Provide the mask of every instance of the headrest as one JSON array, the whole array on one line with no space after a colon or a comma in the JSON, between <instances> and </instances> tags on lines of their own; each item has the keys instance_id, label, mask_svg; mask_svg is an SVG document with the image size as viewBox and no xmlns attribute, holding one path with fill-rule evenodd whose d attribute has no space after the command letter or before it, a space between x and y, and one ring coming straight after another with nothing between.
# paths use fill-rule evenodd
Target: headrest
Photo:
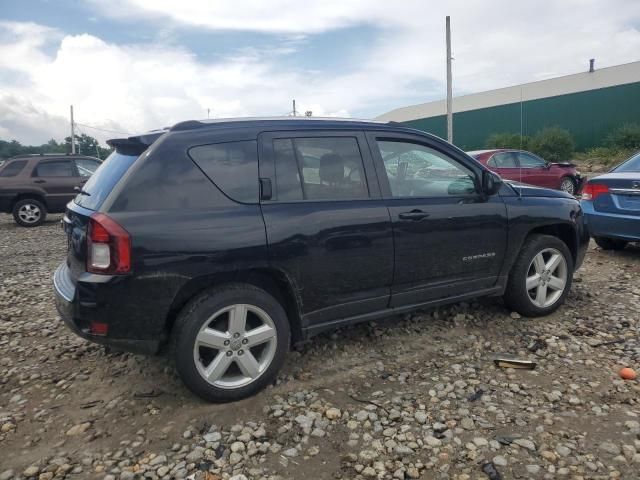
<instances>
[{"instance_id":1,"label":"headrest","mask_svg":"<svg viewBox=\"0 0 640 480\"><path fill-rule=\"evenodd\" d=\"M340 182L344 180L344 160L340 155L334 154L325 154L320 159L319 175L321 182L336 183Z\"/></svg>"}]
</instances>

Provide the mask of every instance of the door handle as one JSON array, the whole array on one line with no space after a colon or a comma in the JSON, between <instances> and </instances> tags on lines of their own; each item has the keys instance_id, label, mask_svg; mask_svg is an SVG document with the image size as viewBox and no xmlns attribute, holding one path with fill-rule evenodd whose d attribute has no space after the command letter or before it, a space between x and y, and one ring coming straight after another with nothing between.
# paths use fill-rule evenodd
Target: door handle
<instances>
[{"instance_id":1,"label":"door handle","mask_svg":"<svg viewBox=\"0 0 640 480\"><path fill-rule=\"evenodd\" d=\"M413 221L421 220L428 217L430 215L429 214L418 209L415 209L408 212L404 212L399 214L399 218L403 220L415 220Z\"/></svg>"},{"instance_id":2,"label":"door handle","mask_svg":"<svg viewBox=\"0 0 640 480\"><path fill-rule=\"evenodd\" d=\"M46 181L41 179L39 180L34 180L34 183L39 184L47 183L46 182Z\"/></svg>"}]
</instances>

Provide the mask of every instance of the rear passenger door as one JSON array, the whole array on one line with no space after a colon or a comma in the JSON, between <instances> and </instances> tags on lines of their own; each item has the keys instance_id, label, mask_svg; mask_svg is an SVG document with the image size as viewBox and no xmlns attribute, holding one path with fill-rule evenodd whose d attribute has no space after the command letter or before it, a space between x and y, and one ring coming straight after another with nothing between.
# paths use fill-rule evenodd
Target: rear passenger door
<instances>
[{"instance_id":1,"label":"rear passenger door","mask_svg":"<svg viewBox=\"0 0 640 480\"><path fill-rule=\"evenodd\" d=\"M264 132L260 137L260 166L262 209L266 226L271 264L291 280L300 297L303 314L303 328L312 328L334 321L386 308L389 300L393 271L393 240L389 213L382 199L365 138L361 131L297 132ZM265 186L270 183L272 192Z\"/></svg>"},{"instance_id":2,"label":"rear passenger door","mask_svg":"<svg viewBox=\"0 0 640 480\"><path fill-rule=\"evenodd\" d=\"M395 254L394 279L391 302L392 307L411 305L488 290L495 285L502 265L507 239L507 222L505 205L498 195L487 197L480 191L480 169L475 162L443 142L415 135L398 134L380 131L368 134L383 195L390 212L394 234Z\"/></svg>"},{"instance_id":3,"label":"rear passenger door","mask_svg":"<svg viewBox=\"0 0 640 480\"><path fill-rule=\"evenodd\" d=\"M487 162L488 168L497 173L504 179L516 181L520 181L520 171L518 167L517 156L516 152L507 151L505 152L499 152L493 155Z\"/></svg>"},{"instance_id":4,"label":"rear passenger door","mask_svg":"<svg viewBox=\"0 0 640 480\"><path fill-rule=\"evenodd\" d=\"M64 211L66 204L74 198L77 193L74 188L79 185L81 181L74 164L71 159L42 159L38 164L34 170L32 176L32 181L34 185L44 190L46 195L46 201L48 210L54 212L60 212Z\"/></svg>"}]
</instances>

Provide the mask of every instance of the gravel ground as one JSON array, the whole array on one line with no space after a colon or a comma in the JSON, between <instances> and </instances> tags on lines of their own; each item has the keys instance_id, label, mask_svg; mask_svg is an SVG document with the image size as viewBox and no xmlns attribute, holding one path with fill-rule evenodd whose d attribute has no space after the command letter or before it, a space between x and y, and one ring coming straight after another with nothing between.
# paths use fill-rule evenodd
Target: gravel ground
<instances>
[{"instance_id":1,"label":"gravel ground","mask_svg":"<svg viewBox=\"0 0 640 480\"><path fill-rule=\"evenodd\" d=\"M496 479L525 478L640 478L640 383L621 380L616 373L622 366L640 367L640 248L611 253L591 248L565 307L550 317L528 321L506 311L499 300L486 299L346 329L318 337L300 352L292 352L277 383L255 397L234 404L212 405L198 400L181 385L167 359L110 352L75 337L59 322L53 304L50 277L65 253L65 241L55 215L40 229L17 228L8 216L0 214L0 480L16 478L92 478L109 480L141 478L251 479L348 478ZM491 361L492 353L506 352L537 361L535 371L497 369Z\"/></svg>"}]
</instances>

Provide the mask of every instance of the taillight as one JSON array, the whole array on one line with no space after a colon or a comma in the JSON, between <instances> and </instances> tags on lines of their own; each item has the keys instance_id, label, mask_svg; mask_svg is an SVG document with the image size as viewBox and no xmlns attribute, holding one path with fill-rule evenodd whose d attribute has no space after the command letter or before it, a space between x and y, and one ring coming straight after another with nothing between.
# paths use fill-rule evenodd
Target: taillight
<instances>
[{"instance_id":1,"label":"taillight","mask_svg":"<svg viewBox=\"0 0 640 480\"><path fill-rule=\"evenodd\" d=\"M95 213L90 216L87 240L87 248L88 252L87 261L87 271L94 273L107 274L119 274L128 273L131 268L131 243L129 234L115 221L103 213Z\"/></svg>"},{"instance_id":2,"label":"taillight","mask_svg":"<svg viewBox=\"0 0 640 480\"><path fill-rule=\"evenodd\" d=\"M582 194L581 199L584 200L593 201L600 195L609 193L609 188L607 185L598 183L587 183L584 188Z\"/></svg>"}]
</instances>

